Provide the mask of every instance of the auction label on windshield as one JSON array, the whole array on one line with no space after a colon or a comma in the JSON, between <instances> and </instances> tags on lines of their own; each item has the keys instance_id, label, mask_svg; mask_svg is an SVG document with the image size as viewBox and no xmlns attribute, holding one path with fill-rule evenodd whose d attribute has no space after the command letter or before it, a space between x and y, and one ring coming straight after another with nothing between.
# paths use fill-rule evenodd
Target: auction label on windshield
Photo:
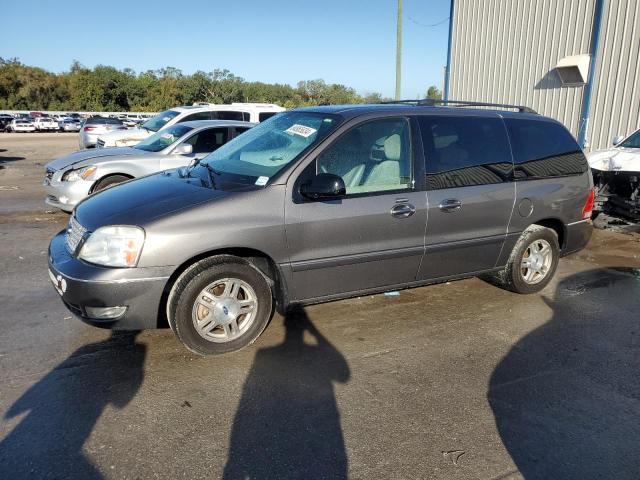
<instances>
[{"instance_id":1,"label":"auction label on windshield","mask_svg":"<svg viewBox=\"0 0 640 480\"><path fill-rule=\"evenodd\" d=\"M285 132L302 136L302 137L306 138L315 133L317 130L313 128L297 124L295 124L288 128Z\"/></svg>"},{"instance_id":2,"label":"auction label on windshield","mask_svg":"<svg viewBox=\"0 0 640 480\"><path fill-rule=\"evenodd\" d=\"M262 186L266 185L269 179L269 177L265 176L259 176L255 183L256 186Z\"/></svg>"}]
</instances>

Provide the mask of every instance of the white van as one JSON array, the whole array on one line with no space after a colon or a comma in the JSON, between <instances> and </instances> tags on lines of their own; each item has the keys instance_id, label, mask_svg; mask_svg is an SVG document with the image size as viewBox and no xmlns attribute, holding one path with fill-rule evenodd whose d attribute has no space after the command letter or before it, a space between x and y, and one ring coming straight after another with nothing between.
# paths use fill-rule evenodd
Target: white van
<instances>
[{"instance_id":1,"label":"white van","mask_svg":"<svg viewBox=\"0 0 640 480\"><path fill-rule=\"evenodd\" d=\"M286 109L274 104L256 103L233 103L228 105L218 104L198 104L191 106L176 107L163 112L148 120L138 128L111 132L98 137L96 148L130 146L134 145L156 132L176 124L188 121L203 120L235 120L256 123L263 121Z\"/></svg>"}]
</instances>

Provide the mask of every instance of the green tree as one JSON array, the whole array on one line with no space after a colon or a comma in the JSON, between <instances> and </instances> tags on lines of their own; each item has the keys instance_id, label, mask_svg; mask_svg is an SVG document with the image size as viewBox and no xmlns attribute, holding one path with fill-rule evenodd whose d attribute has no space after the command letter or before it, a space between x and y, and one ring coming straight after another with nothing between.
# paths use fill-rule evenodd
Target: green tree
<instances>
[{"instance_id":1,"label":"green tree","mask_svg":"<svg viewBox=\"0 0 640 480\"><path fill-rule=\"evenodd\" d=\"M434 85L431 86L427 88L426 98L431 99L442 99L442 92Z\"/></svg>"}]
</instances>

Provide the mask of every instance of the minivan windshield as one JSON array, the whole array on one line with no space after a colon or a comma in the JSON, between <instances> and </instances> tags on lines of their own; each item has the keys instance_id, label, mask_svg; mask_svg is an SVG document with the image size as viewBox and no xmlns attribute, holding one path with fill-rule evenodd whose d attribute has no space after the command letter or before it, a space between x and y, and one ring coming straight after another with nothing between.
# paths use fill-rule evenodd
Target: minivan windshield
<instances>
[{"instance_id":1,"label":"minivan windshield","mask_svg":"<svg viewBox=\"0 0 640 480\"><path fill-rule=\"evenodd\" d=\"M155 132L159 130L167 123L175 117L179 115L180 112L172 110L167 110L148 120L142 125L142 128Z\"/></svg>"},{"instance_id":2,"label":"minivan windshield","mask_svg":"<svg viewBox=\"0 0 640 480\"><path fill-rule=\"evenodd\" d=\"M239 183L252 183L259 186L265 185L268 180L295 160L302 151L326 137L338 124L338 117L320 113L293 111L279 114L259 124L205 157L200 163L217 174L230 174L236 176Z\"/></svg>"},{"instance_id":3,"label":"minivan windshield","mask_svg":"<svg viewBox=\"0 0 640 480\"><path fill-rule=\"evenodd\" d=\"M618 145L619 147L630 148L640 148L640 130L639 130L630 136L623 142Z\"/></svg>"},{"instance_id":4,"label":"minivan windshield","mask_svg":"<svg viewBox=\"0 0 640 480\"><path fill-rule=\"evenodd\" d=\"M160 132L154 134L143 140L133 147L137 149L152 152L158 152L166 148L176 142L180 138L193 128L180 124L176 124Z\"/></svg>"}]
</instances>

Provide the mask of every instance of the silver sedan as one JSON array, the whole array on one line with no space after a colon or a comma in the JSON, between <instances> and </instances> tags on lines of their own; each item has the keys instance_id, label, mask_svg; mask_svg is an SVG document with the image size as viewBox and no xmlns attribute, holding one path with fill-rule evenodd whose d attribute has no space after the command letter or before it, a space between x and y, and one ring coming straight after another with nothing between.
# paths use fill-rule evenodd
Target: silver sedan
<instances>
[{"instance_id":1,"label":"silver sedan","mask_svg":"<svg viewBox=\"0 0 640 480\"><path fill-rule=\"evenodd\" d=\"M45 201L48 205L69 212L83 199L93 193L131 179L164 170L182 167L202 158L241 133L251 128L254 124L237 121L192 121L177 124L153 135L132 147L122 147L86 150L81 150L49 162L46 166L46 174L43 184L47 194Z\"/></svg>"}]
</instances>

